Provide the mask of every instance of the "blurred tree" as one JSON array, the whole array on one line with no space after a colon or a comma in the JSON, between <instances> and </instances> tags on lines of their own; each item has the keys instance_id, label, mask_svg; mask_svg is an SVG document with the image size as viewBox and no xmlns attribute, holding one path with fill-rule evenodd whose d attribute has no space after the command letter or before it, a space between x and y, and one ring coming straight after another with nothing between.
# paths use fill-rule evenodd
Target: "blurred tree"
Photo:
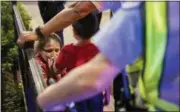
<instances>
[{"instance_id":1,"label":"blurred tree","mask_svg":"<svg viewBox=\"0 0 180 112\"><path fill-rule=\"evenodd\" d=\"M18 86L14 83L12 71L13 63L14 59L18 56L18 47L15 41L14 28L13 23L12 10L11 3L8 1L2 1L1 4L1 68L2 86L1 92L2 94L2 108L3 112L22 112L24 111L23 100L22 88L18 88ZM23 6L19 3L17 5L19 10L26 29L31 30L30 24L29 24L31 20L30 16L28 15Z\"/></svg>"},{"instance_id":2,"label":"blurred tree","mask_svg":"<svg viewBox=\"0 0 180 112\"><path fill-rule=\"evenodd\" d=\"M2 69L3 67L6 71L10 71L12 66L13 58L11 57L16 57L17 55L17 46L15 41L13 25L12 10L10 3L11 2L7 2L3 1L2 3L1 1L1 20L2 18L1 27L1 48L2 56L1 54L2 58L1 56L2 62ZM29 15L28 15L23 6L19 3L17 5L18 7L23 21L26 29L28 30L32 30L32 29L29 24L31 19Z\"/></svg>"}]
</instances>

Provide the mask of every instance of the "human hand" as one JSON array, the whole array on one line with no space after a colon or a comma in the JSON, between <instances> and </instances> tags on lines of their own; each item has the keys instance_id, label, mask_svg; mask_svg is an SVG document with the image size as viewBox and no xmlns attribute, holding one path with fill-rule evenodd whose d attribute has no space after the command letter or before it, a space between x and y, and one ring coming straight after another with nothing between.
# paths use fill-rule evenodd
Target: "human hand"
<instances>
[{"instance_id":1,"label":"human hand","mask_svg":"<svg viewBox=\"0 0 180 112\"><path fill-rule=\"evenodd\" d=\"M52 70L53 70L55 63L55 58L51 57L53 58L50 58L47 60L48 64L48 68Z\"/></svg>"},{"instance_id":2,"label":"human hand","mask_svg":"<svg viewBox=\"0 0 180 112\"><path fill-rule=\"evenodd\" d=\"M56 72L57 71L55 66L57 57L53 56L55 57L52 57L47 60L48 64L48 69L49 69L54 72Z\"/></svg>"},{"instance_id":3,"label":"human hand","mask_svg":"<svg viewBox=\"0 0 180 112\"><path fill-rule=\"evenodd\" d=\"M56 73L54 69L55 65L55 60L57 59L53 58L49 58L51 59L48 59L48 73L47 74L48 78L52 78L56 79Z\"/></svg>"},{"instance_id":4,"label":"human hand","mask_svg":"<svg viewBox=\"0 0 180 112\"><path fill-rule=\"evenodd\" d=\"M38 36L36 35L37 34L31 31L25 31L23 32L22 32L20 36L19 36L17 40L17 44L22 48L24 47L25 42L28 42L33 41L38 39Z\"/></svg>"}]
</instances>

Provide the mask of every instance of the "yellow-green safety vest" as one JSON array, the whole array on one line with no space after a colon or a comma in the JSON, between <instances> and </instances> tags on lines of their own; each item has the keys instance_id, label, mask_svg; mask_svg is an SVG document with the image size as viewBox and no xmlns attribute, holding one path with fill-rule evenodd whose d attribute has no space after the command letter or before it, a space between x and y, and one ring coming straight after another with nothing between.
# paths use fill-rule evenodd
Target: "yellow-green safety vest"
<instances>
[{"instance_id":1,"label":"yellow-green safety vest","mask_svg":"<svg viewBox=\"0 0 180 112\"><path fill-rule=\"evenodd\" d=\"M167 43L172 41L170 39L174 38L170 33L170 28L176 32L177 27L172 28L171 23L172 25L172 19L168 19L169 15L173 13L169 11L168 8L172 8L172 7L169 3L165 2L145 2L144 12L145 20L145 35L144 46L145 46L143 59L139 58L135 63L126 67L126 70L129 74L134 71L139 71L140 75L138 82L138 86L140 90L140 95L147 103L147 108L151 111L155 111L157 108L161 110L168 111L178 111L179 109L179 104L177 103L171 102L170 99L166 98L167 96L163 98L160 97L160 94L162 85L163 76L167 78L168 75L172 75L172 78L174 78L174 80L177 80L175 84L178 84L174 86L170 83L169 86L162 86L165 88L178 86L171 92L176 92L177 96L179 92L178 90L179 74L179 70L175 66L179 66L178 62L175 62L176 60L172 62L177 70L171 69L170 67L168 68L172 71L171 73L173 74L169 74L165 73L168 69L166 61L168 61L167 55L171 55L172 56L177 57L179 51L175 48L175 53L169 54L170 51L168 47L173 45ZM176 20L179 21L178 19L179 15L178 12L173 12L175 16L177 16ZM174 5L178 10L179 8L179 3ZM176 34L176 41L180 39L179 38ZM174 42L175 43L175 47L178 47L178 43ZM170 78L167 83L172 82ZM176 57L177 61L179 60ZM167 93L163 93L161 94L165 94ZM173 47L172 50L174 50Z\"/></svg>"}]
</instances>

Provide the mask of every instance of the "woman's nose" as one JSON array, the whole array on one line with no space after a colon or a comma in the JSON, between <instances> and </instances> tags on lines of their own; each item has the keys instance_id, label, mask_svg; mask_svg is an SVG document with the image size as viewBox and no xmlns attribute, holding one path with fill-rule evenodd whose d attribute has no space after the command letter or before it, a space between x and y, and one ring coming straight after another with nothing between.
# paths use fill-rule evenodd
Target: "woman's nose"
<instances>
[{"instance_id":1,"label":"woman's nose","mask_svg":"<svg viewBox=\"0 0 180 112\"><path fill-rule=\"evenodd\" d=\"M52 58L53 57L55 56L55 52L54 50L51 54Z\"/></svg>"},{"instance_id":2,"label":"woman's nose","mask_svg":"<svg viewBox=\"0 0 180 112\"><path fill-rule=\"evenodd\" d=\"M52 53L52 57L56 57L56 53L57 54L54 50Z\"/></svg>"}]
</instances>

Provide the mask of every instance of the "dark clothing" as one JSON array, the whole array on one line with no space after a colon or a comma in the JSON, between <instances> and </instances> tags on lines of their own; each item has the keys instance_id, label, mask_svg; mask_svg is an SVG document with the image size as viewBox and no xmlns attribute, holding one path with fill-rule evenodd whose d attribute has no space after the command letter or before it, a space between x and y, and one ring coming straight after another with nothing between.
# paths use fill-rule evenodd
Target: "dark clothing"
<instances>
[{"instance_id":1,"label":"dark clothing","mask_svg":"<svg viewBox=\"0 0 180 112\"><path fill-rule=\"evenodd\" d=\"M76 103L76 107L78 111L79 112L103 112L103 99L102 101L103 97L103 94L102 93L98 95L86 100L80 101L82 102L78 102Z\"/></svg>"},{"instance_id":2,"label":"dark clothing","mask_svg":"<svg viewBox=\"0 0 180 112\"><path fill-rule=\"evenodd\" d=\"M46 23L58 13L64 9L64 4L63 6L64 2L65 1L39 1L38 4L41 16L44 22L45 23Z\"/></svg>"},{"instance_id":3,"label":"dark clothing","mask_svg":"<svg viewBox=\"0 0 180 112\"><path fill-rule=\"evenodd\" d=\"M44 22L45 23L46 23L58 13L64 9L64 5L63 5L65 1L38 1L38 4L41 16ZM60 37L61 40L63 45L64 45L63 30L60 30L56 32Z\"/></svg>"}]
</instances>

